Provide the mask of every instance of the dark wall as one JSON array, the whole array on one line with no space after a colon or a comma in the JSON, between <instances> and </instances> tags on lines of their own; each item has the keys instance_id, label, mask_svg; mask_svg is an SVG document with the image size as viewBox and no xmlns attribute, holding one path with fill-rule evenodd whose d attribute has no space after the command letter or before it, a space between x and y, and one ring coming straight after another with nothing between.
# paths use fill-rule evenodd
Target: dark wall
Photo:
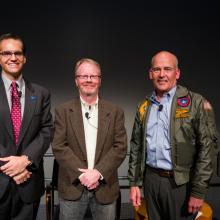
<instances>
[{"instance_id":1,"label":"dark wall","mask_svg":"<svg viewBox=\"0 0 220 220\"><path fill-rule=\"evenodd\" d=\"M125 1L50 1L41 2L37 1L21 2L1 3L0 24L0 33L13 32L19 34L25 39L28 49L28 61L24 73L26 77L49 88L52 93L52 107L71 98L74 91L73 70L74 64L80 57L90 57L96 59L103 67L102 96L115 102L125 109L128 130L130 130L133 123L134 115L137 103L144 98L145 94L151 91L151 84L147 76L151 56L160 50L169 50L177 55L182 73L180 83L195 91L203 94L213 105L216 112L220 112L219 97L219 82L217 78L219 74L219 36L218 32L219 26L217 6L210 2L189 4L182 1L174 4L168 1L149 3L151 1L136 1L131 3ZM217 114L217 122L219 127L220 119Z\"/></svg>"},{"instance_id":2,"label":"dark wall","mask_svg":"<svg viewBox=\"0 0 220 220\"><path fill-rule=\"evenodd\" d=\"M102 96L120 105L125 111L127 132L129 137L132 127L137 103L143 99L152 89L151 83L148 79L148 71L151 57L160 50L167 50L176 54L179 59L179 65L182 73L180 83L192 90L203 94L212 104L216 113L220 112L219 97L219 63L220 35L218 30L220 26L218 6L209 1L205 3L192 1L188 3L182 0L175 3L168 1L131 1L97 1L93 0L87 1L71 1L60 0L30 1L26 3L22 1L9 1L3 0L0 5L0 34L11 32L17 33L25 39L28 50L27 63L23 74L31 80L41 84L50 89L52 96L52 112L55 106L70 99L75 94L73 71L75 62L82 57L90 57L97 60L102 66L102 87L101 92ZM211 203L214 209L215 216L219 215L216 210L219 203L216 195ZM220 116L216 114L218 128L220 128ZM216 189L212 188L209 195L213 192L217 195Z\"/></svg>"}]
</instances>

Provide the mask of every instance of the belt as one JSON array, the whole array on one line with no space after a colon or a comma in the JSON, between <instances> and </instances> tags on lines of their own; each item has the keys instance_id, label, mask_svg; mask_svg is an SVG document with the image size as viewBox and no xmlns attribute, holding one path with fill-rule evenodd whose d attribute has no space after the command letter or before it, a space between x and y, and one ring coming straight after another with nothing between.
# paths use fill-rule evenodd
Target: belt
<instances>
[{"instance_id":1,"label":"belt","mask_svg":"<svg viewBox=\"0 0 220 220\"><path fill-rule=\"evenodd\" d=\"M147 169L148 168L153 172L158 174L159 176L169 178L173 178L174 174L173 171L161 169L162 168L154 168L147 165Z\"/></svg>"}]
</instances>

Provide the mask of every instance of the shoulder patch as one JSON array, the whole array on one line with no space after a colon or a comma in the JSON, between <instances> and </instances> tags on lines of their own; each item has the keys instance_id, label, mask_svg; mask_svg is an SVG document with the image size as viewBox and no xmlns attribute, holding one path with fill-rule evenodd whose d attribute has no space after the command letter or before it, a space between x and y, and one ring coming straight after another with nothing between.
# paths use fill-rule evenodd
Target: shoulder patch
<instances>
[{"instance_id":1,"label":"shoulder patch","mask_svg":"<svg viewBox=\"0 0 220 220\"><path fill-rule=\"evenodd\" d=\"M177 101L178 106L182 107L186 107L189 106L190 102L190 98L186 97L180 97L182 98L178 98Z\"/></svg>"},{"instance_id":2,"label":"shoulder patch","mask_svg":"<svg viewBox=\"0 0 220 220\"><path fill-rule=\"evenodd\" d=\"M139 107L140 120L143 121L145 112L146 110L146 108L148 105L149 104L147 100L143 102Z\"/></svg>"},{"instance_id":3,"label":"shoulder patch","mask_svg":"<svg viewBox=\"0 0 220 220\"><path fill-rule=\"evenodd\" d=\"M211 102L209 102L206 100L204 100L203 104L204 110L209 111L213 110L212 109L212 107L210 103Z\"/></svg>"}]
</instances>

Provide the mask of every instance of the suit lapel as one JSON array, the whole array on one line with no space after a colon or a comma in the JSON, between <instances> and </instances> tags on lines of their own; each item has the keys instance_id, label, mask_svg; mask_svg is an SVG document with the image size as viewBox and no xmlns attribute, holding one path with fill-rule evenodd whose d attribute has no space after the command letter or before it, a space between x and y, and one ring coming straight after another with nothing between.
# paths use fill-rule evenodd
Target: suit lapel
<instances>
[{"instance_id":1,"label":"suit lapel","mask_svg":"<svg viewBox=\"0 0 220 220\"><path fill-rule=\"evenodd\" d=\"M82 114L80 99L78 98L77 98L72 102L72 106L70 106L70 121L78 143L85 157L87 157L85 141L85 137L84 130Z\"/></svg>"},{"instance_id":2,"label":"suit lapel","mask_svg":"<svg viewBox=\"0 0 220 220\"><path fill-rule=\"evenodd\" d=\"M25 135L26 132L29 126L32 119L33 115L36 105L38 97L37 96L35 93L34 89L31 86L26 80L25 83L25 103L23 116L21 129L19 139L19 144L20 144Z\"/></svg>"},{"instance_id":3,"label":"suit lapel","mask_svg":"<svg viewBox=\"0 0 220 220\"><path fill-rule=\"evenodd\" d=\"M96 147L95 164L96 164L103 149L103 145L105 140L108 133L108 130L110 122L110 111L106 106L100 98L99 102L98 113L98 125L97 142Z\"/></svg>"},{"instance_id":4,"label":"suit lapel","mask_svg":"<svg viewBox=\"0 0 220 220\"><path fill-rule=\"evenodd\" d=\"M4 124L8 133L12 140L12 141L14 140L13 135L13 130L10 115L10 110L6 94L4 83L3 83L1 75L0 76L0 123Z\"/></svg>"}]
</instances>

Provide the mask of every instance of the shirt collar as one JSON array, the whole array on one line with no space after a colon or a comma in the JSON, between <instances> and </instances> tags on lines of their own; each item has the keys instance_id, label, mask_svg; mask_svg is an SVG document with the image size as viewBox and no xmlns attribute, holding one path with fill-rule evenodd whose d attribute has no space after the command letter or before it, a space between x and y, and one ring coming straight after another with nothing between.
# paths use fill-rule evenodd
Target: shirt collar
<instances>
[{"instance_id":1,"label":"shirt collar","mask_svg":"<svg viewBox=\"0 0 220 220\"><path fill-rule=\"evenodd\" d=\"M96 103L90 104L86 103L80 95L80 99L81 103L85 108L85 109L89 109L90 110L92 108L97 108L98 106L98 100L99 100L97 96L97 98L95 102Z\"/></svg>"},{"instance_id":2,"label":"shirt collar","mask_svg":"<svg viewBox=\"0 0 220 220\"><path fill-rule=\"evenodd\" d=\"M168 98L168 100L172 100L176 92L176 88L178 88L176 86L174 87L166 94Z\"/></svg>"},{"instance_id":3,"label":"shirt collar","mask_svg":"<svg viewBox=\"0 0 220 220\"><path fill-rule=\"evenodd\" d=\"M173 100L171 99L174 97L176 90L177 87L176 86L174 87L169 91L166 93L164 93L163 98L167 98L167 101ZM156 91L153 91L153 92L150 98L151 102L157 105L161 104L159 103L161 102L157 101L156 96Z\"/></svg>"},{"instance_id":4,"label":"shirt collar","mask_svg":"<svg viewBox=\"0 0 220 220\"><path fill-rule=\"evenodd\" d=\"M11 87L12 80L8 79L8 78L4 72L3 70L2 75L2 79L4 84L7 91L10 91ZM16 82L18 86L20 91L21 91L24 85L24 82L23 77L21 74L18 79L17 78Z\"/></svg>"}]
</instances>

